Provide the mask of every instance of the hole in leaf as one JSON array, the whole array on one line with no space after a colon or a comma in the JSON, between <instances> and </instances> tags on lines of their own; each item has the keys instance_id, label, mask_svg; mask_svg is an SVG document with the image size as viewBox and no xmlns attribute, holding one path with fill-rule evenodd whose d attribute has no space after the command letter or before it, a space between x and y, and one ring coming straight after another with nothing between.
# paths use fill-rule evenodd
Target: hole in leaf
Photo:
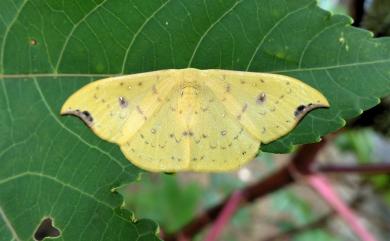
<instances>
[{"instance_id":1,"label":"hole in leaf","mask_svg":"<svg viewBox=\"0 0 390 241\"><path fill-rule=\"evenodd\" d=\"M42 240L47 237L56 237L60 236L60 232L59 229L58 229L52 225L52 220L51 218L47 218L43 220L42 221L34 234L34 238L39 241Z\"/></svg>"}]
</instances>

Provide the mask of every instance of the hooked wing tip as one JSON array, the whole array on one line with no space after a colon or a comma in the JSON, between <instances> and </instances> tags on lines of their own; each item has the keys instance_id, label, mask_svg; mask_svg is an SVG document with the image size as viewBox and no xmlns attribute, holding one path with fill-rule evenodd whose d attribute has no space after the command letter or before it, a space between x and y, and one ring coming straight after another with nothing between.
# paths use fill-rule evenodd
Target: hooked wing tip
<instances>
[{"instance_id":1,"label":"hooked wing tip","mask_svg":"<svg viewBox=\"0 0 390 241\"><path fill-rule=\"evenodd\" d=\"M92 127L94 123L94 120L92 115L89 111L85 110L81 110L77 109L73 110L71 109L67 109L69 110L61 110L60 114L63 115L72 115L77 117L81 119L88 127Z\"/></svg>"}]
</instances>

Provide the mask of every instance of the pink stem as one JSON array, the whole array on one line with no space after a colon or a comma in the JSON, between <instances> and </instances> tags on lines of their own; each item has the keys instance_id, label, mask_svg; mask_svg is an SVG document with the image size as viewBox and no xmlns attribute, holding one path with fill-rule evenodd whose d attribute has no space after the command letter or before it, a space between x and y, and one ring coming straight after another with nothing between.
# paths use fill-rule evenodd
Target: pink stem
<instances>
[{"instance_id":1,"label":"pink stem","mask_svg":"<svg viewBox=\"0 0 390 241\"><path fill-rule=\"evenodd\" d=\"M235 211L238 207L243 197L242 193L241 191L237 191L232 194L232 195L224 207L214 223L210 231L207 236L206 235L205 241L215 241L218 237L222 231L225 226L230 220Z\"/></svg>"},{"instance_id":2,"label":"pink stem","mask_svg":"<svg viewBox=\"0 0 390 241\"><path fill-rule=\"evenodd\" d=\"M363 241L377 241L369 231L365 229L365 227L359 223L358 217L348 206L338 195L333 189L331 184L327 178L323 175L319 174L313 174L308 176L308 182L312 188L320 194L324 199L340 216L348 225L359 238Z\"/></svg>"}]
</instances>

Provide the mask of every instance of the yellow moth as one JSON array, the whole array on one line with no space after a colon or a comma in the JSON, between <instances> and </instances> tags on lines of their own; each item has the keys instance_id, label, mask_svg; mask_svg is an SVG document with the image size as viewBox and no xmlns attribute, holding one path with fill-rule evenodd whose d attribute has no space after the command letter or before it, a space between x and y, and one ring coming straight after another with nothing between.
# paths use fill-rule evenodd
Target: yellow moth
<instances>
[{"instance_id":1,"label":"yellow moth","mask_svg":"<svg viewBox=\"0 0 390 241\"><path fill-rule=\"evenodd\" d=\"M79 90L67 99L61 110L61 114L69 114L78 116L102 139L118 144L126 158L138 167L151 171L175 172L180 171L202 171L213 172L234 170L255 157L262 143L269 143L289 133L307 112L315 108L329 106L327 99L318 91L298 80L287 76L272 74L211 69L206 70L188 69L172 69L108 78L90 83Z\"/></svg>"}]
</instances>

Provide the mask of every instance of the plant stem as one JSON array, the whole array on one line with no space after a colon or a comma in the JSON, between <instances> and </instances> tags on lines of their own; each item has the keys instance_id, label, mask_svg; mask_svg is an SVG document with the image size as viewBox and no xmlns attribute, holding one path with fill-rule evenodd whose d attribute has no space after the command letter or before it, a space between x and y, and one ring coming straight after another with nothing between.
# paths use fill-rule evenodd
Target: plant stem
<instances>
[{"instance_id":1,"label":"plant stem","mask_svg":"<svg viewBox=\"0 0 390 241\"><path fill-rule=\"evenodd\" d=\"M243 198L243 194L239 191L237 191L233 193L216 220L213 225L210 232L209 233L206 237L205 241L215 241L221 233L223 229L226 225L231 219L231 218L238 207Z\"/></svg>"},{"instance_id":2,"label":"plant stem","mask_svg":"<svg viewBox=\"0 0 390 241\"><path fill-rule=\"evenodd\" d=\"M359 218L357 216L346 203L346 202L342 200L339 196L334 190L331 183L329 181L324 175L320 174L312 174L307 177L307 181L310 186L329 204L353 231L362 241L376 241L372 234L359 222Z\"/></svg>"},{"instance_id":3,"label":"plant stem","mask_svg":"<svg viewBox=\"0 0 390 241\"><path fill-rule=\"evenodd\" d=\"M390 163L377 163L375 164L353 165L321 165L314 168L314 172L327 173L339 173L344 174L349 173L370 174L385 174L390 173Z\"/></svg>"}]
</instances>

